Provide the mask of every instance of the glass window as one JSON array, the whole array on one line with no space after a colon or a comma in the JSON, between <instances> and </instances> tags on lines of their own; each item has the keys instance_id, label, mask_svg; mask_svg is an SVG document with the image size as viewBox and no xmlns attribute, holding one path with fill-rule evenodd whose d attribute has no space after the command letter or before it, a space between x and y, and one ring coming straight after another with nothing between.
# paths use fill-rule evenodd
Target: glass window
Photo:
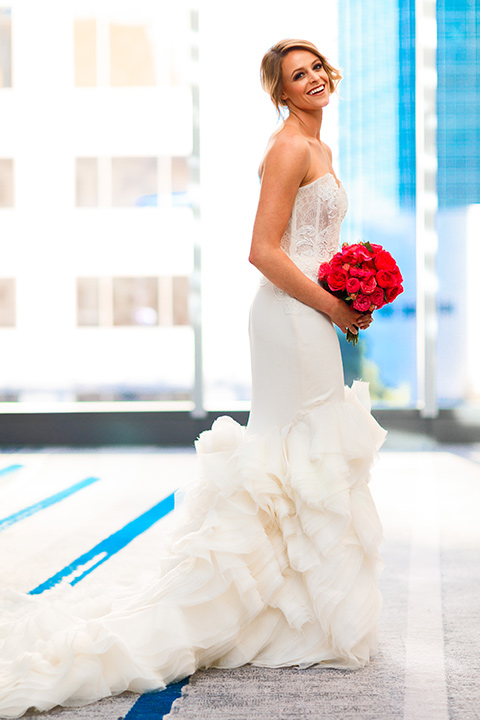
<instances>
[{"instance_id":1,"label":"glass window","mask_svg":"<svg viewBox=\"0 0 480 720\"><path fill-rule=\"evenodd\" d=\"M99 279L92 277L86 277L82 278L77 278L77 326L98 326L100 323L100 310L99 303L100 299L99 284Z\"/></svg>"},{"instance_id":2,"label":"glass window","mask_svg":"<svg viewBox=\"0 0 480 720\"><path fill-rule=\"evenodd\" d=\"M150 204L149 199L156 198L158 185L158 167L157 158L151 157L117 157L112 159L112 206L117 207L129 207Z\"/></svg>"},{"instance_id":3,"label":"glass window","mask_svg":"<svg viewBox=\"0 0 480 720\"><path fill-rule=\"evenodd\" d=\"M413 100L415 87L415 59L412 35L414 24L414 7L410 0L399 5L378 0L363 4L339 0L339 62L345 74L339 91L343 100L339 105L339 173L349 197L349 209L342 228L342 241L351 243L365 240L382 245L395 257L403 274L405 291L394 303L375 312L372 327L362 333L355 351L340 336L347 382L359 377L369 381L373 403L380 406L415 406L417 402L416 373L416 277L415 273L416 253L415 214L416 193L415 176L415 109ZM356 14L353 20L353 4Z\"/></svg>"},{"instance_id":4,"label":"glass window","mask_svg":"<svg viewBox=\"0 0 480 720\"><path fill-rule=\"evenodd\" d=\"M0 208L13 207L14 203L14 167L13 160L11 159L0 158Z\"/></svg>"},{"instance_id":5,"label":"glass window","mask_svg":"<svg viewBox=\"0 0 480 720\"><path fill-rule=\"evenodd\" d=\"M93 86L97 85L97 24L95 19L77 19L74 23L74 53L75 83L76 87Z\"/></svg>"},{"instance_id":6,"label":"glass window","mask_svg":"<svg viewBox=\"0 0 480 720\"><path fill-rule=\"evenodd\" d=\"M0 327L14 327L16 324L16 283L14 278L0 278Z\"/></svg>"},{"instance_id":7,"label":"glass window","mask_svg":"<svg viewBox=\"0 0 480 720\"><path fill-rule=\"evenodd\" d=\"M112 187L112 203L113 207L178 206L189 206L191 202L188 193L190 178L188 157L162 157L158 158L105 158L102 168L104 180L108 188ZM99 158L76 158L76 207L95 207L99 205Z\"/></svg>"},{"instance_id":8,"label":"glass window","mask_svg":"<svg viewBox=\"0 0 480 720\"><path fill-rule=\"evenodd\" d=\"M189 316L188 298L189 296L189 279L186 277L174 277L173 280L172 294L173 308L173 325L188 325L190 321Z\"/></svg>"},{"instance_id":9,"label":"glass window","mask_svg":"<svg viewBox=\"0 0 480 720\"><path fill-rule=\"evenodd\" d=\"M113 281L113 322L115 326L145 325L150 326L158 324L158 282L156 277L115 277Z\"/></svg>"},{"instance_id":10,"label":"glass window","mask_svg":"<svg viewBox=\"0 0 480 720\"><path fill-rule=\"evenodd\" d=\"M150 37L147 27L112 23L110 27L110 81L112 86L147 86L156 84L154 54Z\"/></svg>"},{"instance_id":11,"label":"glass window","mask_svg":"<svg viewBox=\"0 0 480 720\"><path fill-rule=\"evenodd\" d=\"M167 327L189 325L189 278L185 276L165 276L161 277L111 277L77 277L77 326L132 326L136 325L151 326L161 325Z\"/></svg>"},{"instance_id":12,"label":"glass window","mask_svg":"<svg viewBox=\"0 0 480 720\"><path fill-rule=\"evenodd\" d=\"M98 163L97 158L76 158L76 207L93 207L98 205Z\"/></svg>"},{"instance_id":13,"label":"glass window","mask_svg":"<svg viewBox=\"0 0 480 720\"><path fill-rule=\"evenodd\" d=\"M189 174L188 159L184 157L172 157L171 180L171 189L174 194L179 194L186 193L189 185Z\"/></svg>"},{"instance_id":14,"label":"glass window","mask_svg":"<svg viewBox=\"0 0 480 720\"><path fill-rule=\"evenodd\" d=\"M0 7L0 88L7 88L12 87L12 38L11 15L11 8Z\"/></svg>"}]
</instances>

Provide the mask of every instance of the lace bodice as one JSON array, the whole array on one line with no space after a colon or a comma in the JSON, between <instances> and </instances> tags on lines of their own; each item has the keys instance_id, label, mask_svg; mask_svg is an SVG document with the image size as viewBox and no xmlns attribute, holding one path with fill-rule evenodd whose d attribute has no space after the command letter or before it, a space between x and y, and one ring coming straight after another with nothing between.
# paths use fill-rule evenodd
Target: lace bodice
<instances>
[{"instance_id":1,"label":"lace bodice","mask_svg":"<svg viewBox=\"0 0 480 720\"><path fill-rule=\"evenodd\" d=\"M348 201L343 185L338 186L333 174L327 173L311 183L299 188L288 224L281 241L281 247L299 268L311 279L316 281L320 264L330 260L339 247L341 223L346 214ZM276 297L286 301L286 312L294 312L297 301L282 290L275 287ZM264 278L261 284L269 282Z\"/></svg>"}]
</instances>

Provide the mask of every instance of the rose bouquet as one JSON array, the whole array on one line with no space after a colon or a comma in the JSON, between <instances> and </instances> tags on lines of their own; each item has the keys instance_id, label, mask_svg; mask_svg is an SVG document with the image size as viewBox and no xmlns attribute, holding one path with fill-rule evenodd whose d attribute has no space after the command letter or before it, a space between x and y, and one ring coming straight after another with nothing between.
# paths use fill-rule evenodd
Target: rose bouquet
<instances>
[{"instance_id":1,"label":"rose bouquet","mask_svg":"<svg viewBox=\"0 0 480 720\"><path fill-rule=\"evenodd\" d=\"M358 311L368 313L393 301L403 290L403 279L397 264L393 257L380 245L364 242L352 245L344 244L341 251L335 254L330 261L321 264L318 275L320 284L328 291L350 304ZM348 329L346 339L356 345L358 338L358 334L351 333Z\"/></svg>"}]
</instances>

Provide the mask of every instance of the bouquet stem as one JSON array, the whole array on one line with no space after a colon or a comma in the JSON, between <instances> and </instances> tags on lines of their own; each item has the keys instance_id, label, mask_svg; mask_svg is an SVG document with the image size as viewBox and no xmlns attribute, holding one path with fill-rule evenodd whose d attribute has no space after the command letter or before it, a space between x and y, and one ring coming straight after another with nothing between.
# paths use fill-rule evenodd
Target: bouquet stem
<instances>
[{"instance_id":1,"label":"bouquet stem","mask_svg":"<svg viewBox=\"0 0 480 720\"><path fill-rule=\"evenodd\" d=\"M346 334L346 338L347 342L351 342L355 347L358 342L359 338L359 331L355 334L353 333L348 329Z\"/></svg>"}]
</instances>

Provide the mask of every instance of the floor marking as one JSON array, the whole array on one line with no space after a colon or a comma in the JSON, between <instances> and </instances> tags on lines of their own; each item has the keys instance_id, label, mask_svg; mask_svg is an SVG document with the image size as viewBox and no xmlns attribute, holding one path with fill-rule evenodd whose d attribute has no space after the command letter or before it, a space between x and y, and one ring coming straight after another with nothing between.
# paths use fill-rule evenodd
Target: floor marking
<instances>
[{"instance_id":1,"label":"floor marking","mask_svg":"<svg viewBox=\"0 0 480 720\"><path fill-rule=\"evenodd\" d=\"M188 677L180 681L169 685L164 690L147 693L141 696L126 715L124 720L161 720L170 713L171 707L174 701L180 697L182 693L182 687L188 684L190 678Z\"/></svg>"},{"instance_id":2,"label":"floor marking","mask_svg":"<svg viewBox=\"0 0 480 720\"><path fill-rule=\"evenodd\" d=\"M0 532L13 524L26 518L52 505L57 503L84 488L98 481L100 479L92 476L79 482L68 488L17 512L3 519L0 519Z\"/></svg>"},{"instance_id":3,"label":"floor marking","mask_svg":"<svg viewBox=\"0 0 480 720\"><path fill-rule=\"evenodd\" d=\"M32 595L40 594L46 590L50 589L62 581L66 580L73 586L79 582L96 568L118 552L155 523L174 509L175 494L173 493L113 534L99 543L89 551L78 558L46 581L28 593Z\"/></svg>"},{"instance_id":4,"label":"floor marking","mask_svg":"<svg viewBox=\"0 0 480 720\"><path fill-rule=\"evenodd\" d=\"M449 716L444 657L444 641L442 611L440 551L440 531L438 497L438 479L434 478L433 469L418 480L415 502L416 511L413 523L409 580L409 590L406 650L404 720L448 720Z\"/></svg>"},{"instance_id":5,"label":"floor marking","mask_svg":"<svg viewBox=\"0 0 480 720\"><path fill-rule=\"evenodd\" d=\"M0 476L3 476L20 469L24 466L20 464L14 464L1 469L0 470Z\"/></svg>"}]
</instances>

